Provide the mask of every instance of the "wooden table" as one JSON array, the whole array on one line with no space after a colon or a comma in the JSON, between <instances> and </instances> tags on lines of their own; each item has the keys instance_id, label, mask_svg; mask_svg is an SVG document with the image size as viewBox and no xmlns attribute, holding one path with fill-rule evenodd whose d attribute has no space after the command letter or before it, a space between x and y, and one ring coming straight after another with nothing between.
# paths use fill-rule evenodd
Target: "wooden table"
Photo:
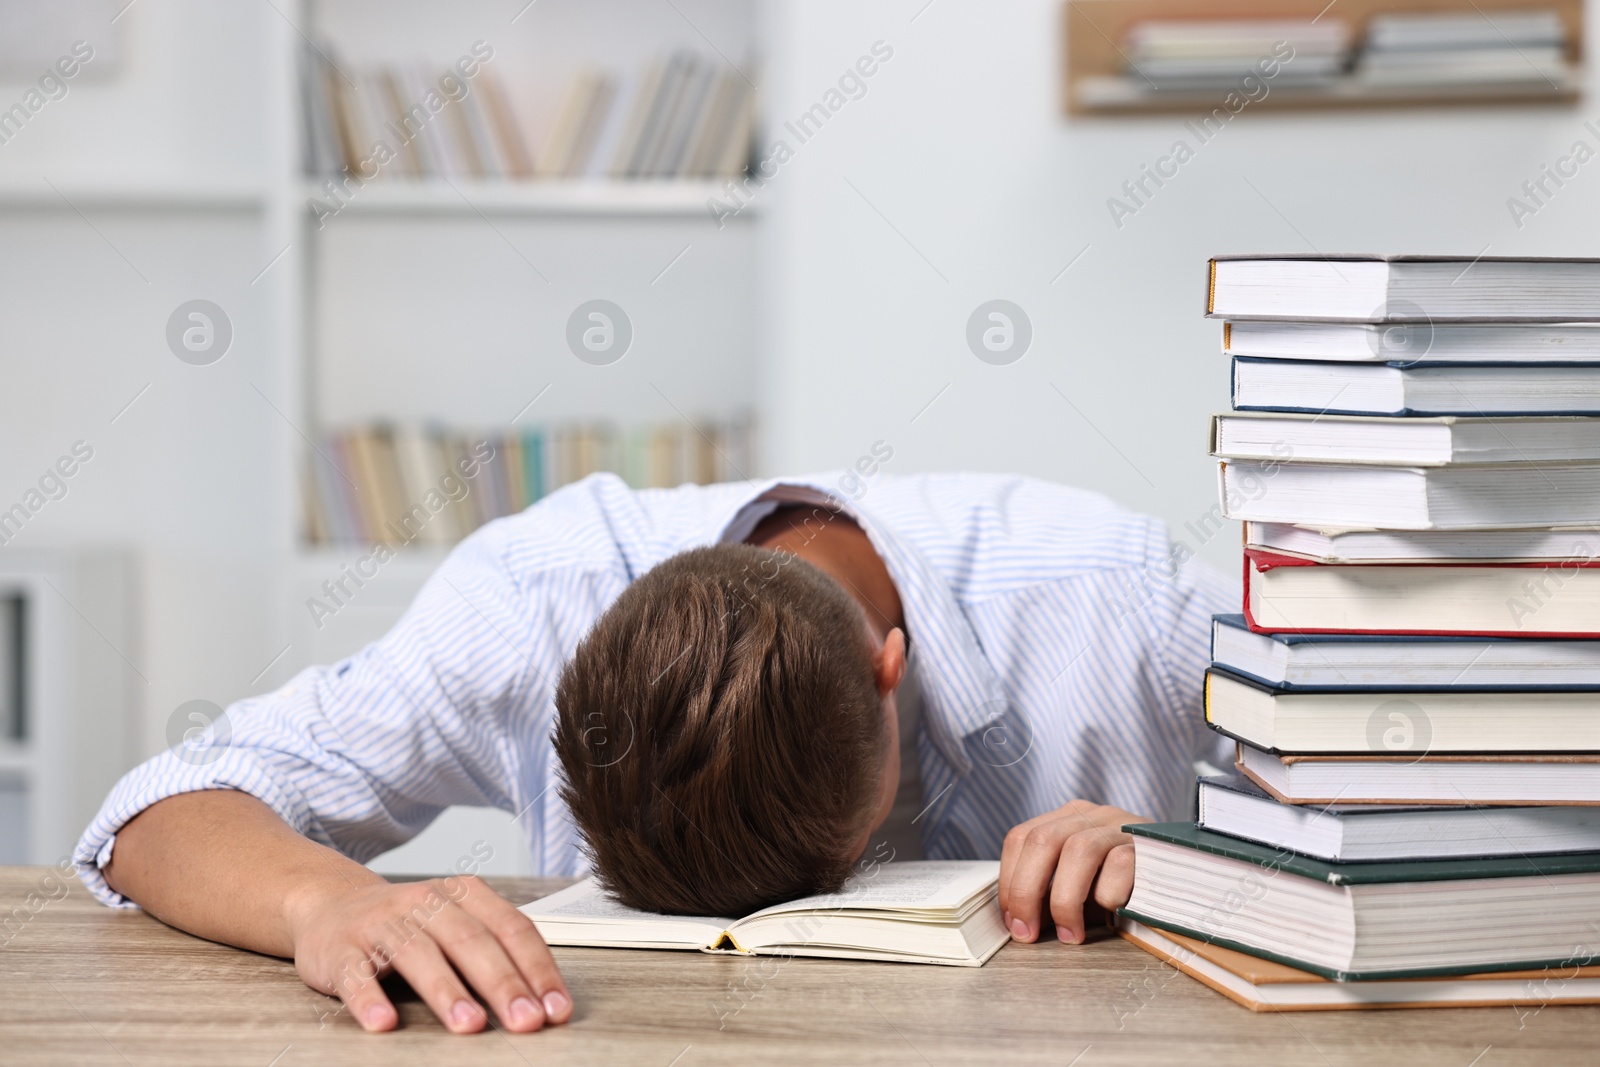
<instances>
[{"instance_id":1,"label":"wooden table","mask_svg":"<svg viewBox=\"0 0 1600 1067\"><path fill-rule=\"evenodd\" d=\"M1080 947L1010 944L982 969L617 950L556 949L577 1005L572 1023L528 1036L493 1030L469 1037L448 1035L414 997L401 1003L401 1030L368 1036L333 1001L304 987L290 963L213 944L167 928L143 914L102 908L76 882L65 896L44 881L48 868L0 868L0 1064L293 1066L310 1064L439 1065L619 1064L670 1067L725 1063L1060 1065L1151 1064L1343 1066L1391 1062L1482 1067L1600 1062L1600 1007L1252 1014L1114 937ZM519 904L566 884L554 879L490 879L499 891Z\"/></svg>"}]
</instances>

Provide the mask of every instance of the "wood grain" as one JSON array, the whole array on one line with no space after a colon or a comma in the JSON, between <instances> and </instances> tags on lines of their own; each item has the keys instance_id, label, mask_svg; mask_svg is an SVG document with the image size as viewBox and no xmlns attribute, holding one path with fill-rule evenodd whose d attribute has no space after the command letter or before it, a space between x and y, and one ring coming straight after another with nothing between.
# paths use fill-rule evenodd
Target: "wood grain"
<instances>
[{"instance_id":1,"label":"wood grain","mask_svg":"<svg viewBox=\"0 0 1600 1067\"><path fill-rule=\"evenodd\" d=\"M292 1067L311 1064L436 1065L618 1064L679 1067L718 1063L1059 1065L1257 1063L1338 1067L1402 1061L1408 1066L1594 1063L1600 1006L1254 1015L1113 936L1080 947L1010 944L981 969L798 959L746 959L689 953L586 949L556 949L577 1005L572 1023L537 1034L450 1036L402 986L401 1031L368 1036L331 1000L303 986L290 963L191 938L135 911L104 909L74 882L64 896L48 868L0 868L0 1064ZM507 898L519 904L567 884L559 879L490 879Z\"/></svg>"}]
</instances>

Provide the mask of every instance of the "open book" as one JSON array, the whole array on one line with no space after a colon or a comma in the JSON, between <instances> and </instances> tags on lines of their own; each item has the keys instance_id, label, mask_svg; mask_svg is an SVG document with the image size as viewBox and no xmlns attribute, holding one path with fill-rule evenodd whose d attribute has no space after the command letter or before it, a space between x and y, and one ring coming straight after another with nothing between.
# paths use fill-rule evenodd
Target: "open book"
<instances>
[{"instance_id":1,"label":"open book","mask_svg":"<svg viewBox=\"0 0 1600 1067\"><path fill-rule=\"evenodd\" d=\"M534 921L547 944L556 945L694 950L759 955L797 955L979 967L1008 939L997 900L998 863L993 861L917 861L884 864L853 876L839 892L807 897L766 908L740 919L655 914L626 908L606 894L591 877L519 909Z\"/></svg>"}]
</instances>

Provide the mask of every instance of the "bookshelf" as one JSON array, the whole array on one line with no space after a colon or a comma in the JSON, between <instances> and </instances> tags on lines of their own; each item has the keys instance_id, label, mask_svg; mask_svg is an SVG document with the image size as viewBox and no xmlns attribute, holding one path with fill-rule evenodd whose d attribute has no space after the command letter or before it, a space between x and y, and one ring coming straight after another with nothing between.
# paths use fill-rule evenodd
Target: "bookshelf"
<instances>
[{"instance_id":1,"label":"bookshelf","mask_svg":"<svg viewBox=\"0 0 1600 1067\"><path fill-rule=\"evenodd\" d=\"M1060 107L1068 115L1205 113L1218 106L1229 87L1154 90L1146 79L1130 74L1126 40L1134 25L1152 20L1231 19L1284 20L1343 19L1352 28L1354 45L1360 45L1371 17L1381 13L1483 15L1484 11L1507 12L1554 11L1565 27L1567 72L1518 81L1444 85L1370 85L1348 74L1315 86L1274 85L1268 94L1250 103L1252 109L1320 109L1470 105L1574 104L1579 98L1584 19L1583 0L1499 0L1482 6L1471 0L1410 0L1401 7L1378 0L1342 0L1334 6L1323 0L1229 0L1223 4L1197 0L1067 0L1062 9L1063 58Z\"/></svg>"},{"instance_id":2,"label":"bookshelf","mask_svg":"<svg viewBox=\"0 0 1600 1067\"><path fill-rule=\"evenodd\" d=\"M362 0L302 0L303 41L291 41L289 63L298 71L323 68L329 113L344 112L373 78L427 88L428 72L469 55L488 55L469 97L489 113L498 92L533 154L551 146L579 79L596 76L612 82L611 102L589 141L594 159L582 178L511 178L509 137L493 136L506 177L463 175L442 117L423 129L434 162L419 169L388 166L327 213L326 153L316 151L317 107L289 107L289 125L309 164L291 179L289 195L299 200L296 232L284 241L298 261L301 426L313 441L326 431L378 424L454 426L474 433L602 421L626 428L675 420L733 420L754 410L756 210L743 210L720 226L706 205L724 194L725 177L611 177L607 159L623 159L626 128L656 75L688 56L680 97L687 102L699 86L707 117L721 83L745 84L758 52L756 6L751 0L695 0L678 8L636 1L599 7L559 0L517 13L489 0L450 5ZM578 306L598 297L622 306L635 328L636 345L616 366L585 366L567 349L565 322ZM682 175L697 136L716 147L716 124L708 117L684 130ZM392 92L391 122L366 127L393 130L406 101ZM740 143L731 101L725 107L729 144Z\"/></svg>"},{"instance_id":3,"label":"bookshelf","mask_svg":"<svg viewBox=\"0 0 1600 1067\"><path fill-rule=\"evenodd\" d=\"M760 212L754 205L718 226L706 201L723 195L724 179L672 178L425 176L386 173L362 186L330 217L320 218L312 203L326 200L324 175L301 167L306 111L297 106L304 41L293 29L279 33L274 59L287 90L280 96L278 173L268 213L269 248L289 247L277 284L291 419L310 440L380 425L413 430L435 426L473 439L603 422L620 430L700 420L729 422L755 413ZM297 25L329 55L355 72L406 63L440 66L484 40L494 49L490 63L535 147L547 137L573 81L582 71L607 71L623 83L673 51L692 51L717 69L754 69L760 35L755 0L681 0L676 6L638 0L602 5L546 0L524 11L488 0L443 5L412 0L301 0ZM389 631L449 550L447 544L409 542L333 616L313 617L306 604L370 546L347 539L321 544L307 536L310 512L300 486L307 445L298 433L288 439L282 637L290 650L262 685L282 680L301 666L338 661ZM500 812L453 810L413 843L373 864L384 871L441 869L459 855L463 840L485 839L494 847L499 873L526 873L528 861L519 829ZM589 366L567 349L566 323L577 307L598 298L624 307L634 327L633 347L615 364Z\"/></svg>"}]
</instances>

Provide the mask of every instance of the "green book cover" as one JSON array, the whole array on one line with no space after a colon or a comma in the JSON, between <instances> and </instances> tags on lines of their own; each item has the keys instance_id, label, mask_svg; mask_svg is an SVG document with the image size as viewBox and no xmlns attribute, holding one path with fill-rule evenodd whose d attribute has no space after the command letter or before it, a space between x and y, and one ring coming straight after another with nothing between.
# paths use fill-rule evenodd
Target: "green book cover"
<instances>
[{"instance_id":1,"label":"green book cover","mask_svg":"<svg viewBox=\"0 0 1600 1067\"><path fill-rule=\"evenodd\" d=\"M1575 955L1564 958L1520 961L1487 965L1479 963L1451 967L1379 971L1347 971L1323 966L1202 931L1124 907L1116 913L1150 927L1171 932L1305 971L1337 982L1370 981L1396 979L1446 978L1499 972L1553 969L1560 970L1600 963L1600 955Z\"/></svg>"},{"instance_id":2,"label":"green book cover","mask_svg":"<svg viewBox=\"0 0 1600 1067\"><path fill-rule=\"evenodd\" d=\"M1551 855L1416 861L1330 862L1200 829L1190 823L1125 824L1123 830L1133 835L1173 844L1342 887L1377 884L1502 877L1512 878L1600 872L1600 852ZM1327 967L1199 930L1161 917L1124 907L1118 912L1144 924L1301 969L1338 982L1404 978L1441 977L1600 963L1600 956L1586 955L1560 959L1532 959L1486 965L1480 962L1451 967L1381 971L1345 971Z\"/></svg>"},{"instance_id":3,"label":"green book cover","mask_svg":"<svg viewBox=\"0 0 1600 1067\"><path fill-rule=\"evenodd\" d=\"M1339 886L1484 878L1544 877L1553 875L1600 872L1600 851L1532 856L1512 856L1438 860L1334 862L1307 857L1282 848L1276 848L1200 829L1191 823L1128 824L1122 828L1133 836L1150 838Z\"/></svg>"},{"instance_id":4,"label":"green book cover","mask_svg":"<svg viewBox=\"0 0 1600 1067\"><path fill-rule=\"evenodd\" d=\"M543 436L537 429L524 432L522 439L524 488L527 502L531 504L540 500L545 494L544 473Z\"/></svg>"}]
</instances>

